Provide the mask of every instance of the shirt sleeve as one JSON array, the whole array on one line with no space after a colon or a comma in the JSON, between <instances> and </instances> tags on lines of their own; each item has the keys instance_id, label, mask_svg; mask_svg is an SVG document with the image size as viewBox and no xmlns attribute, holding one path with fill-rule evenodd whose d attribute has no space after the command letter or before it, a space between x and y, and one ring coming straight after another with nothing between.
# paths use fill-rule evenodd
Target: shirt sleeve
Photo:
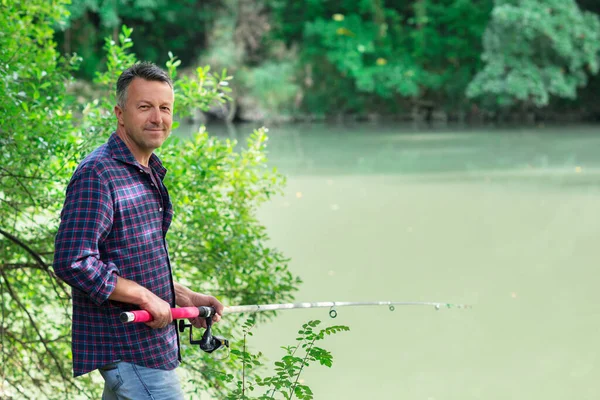
<instances>
[{"instance_id":1,"label":"shirt sleeve","mask_svg":"<svg viewBox=\"0 0 600 400\"><path fill-rule=\"evenodd\" d=\"M105 302L114 290L119 272L116 264L101 262L99 249L111 230L113 217L113 204L110 191L97 172L90 166L86 166L75 173L67 188L65 203L61 215L61 220L55 242L55 249L53 266L56 274L69 285L87 294L93 302L99 305Z\"/></svg>"}]
</instances>

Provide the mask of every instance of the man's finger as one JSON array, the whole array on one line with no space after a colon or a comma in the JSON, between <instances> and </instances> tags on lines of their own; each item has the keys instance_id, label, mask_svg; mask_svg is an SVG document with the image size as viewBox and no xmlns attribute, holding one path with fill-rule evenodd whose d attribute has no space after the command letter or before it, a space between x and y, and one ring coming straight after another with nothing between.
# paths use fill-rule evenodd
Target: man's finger
<instances>
[{"instance_id":1,"label":"man's finger","mask_svg":"<svg viewBox=\"0 0 600 400\"><path fill-rule=\"evenodd\" d=\"M194 327L199 328L206 328L206 323L204 319L202 318L194 317L196 318L190 319L190 322Z\"/></svg>"}]
</instances>

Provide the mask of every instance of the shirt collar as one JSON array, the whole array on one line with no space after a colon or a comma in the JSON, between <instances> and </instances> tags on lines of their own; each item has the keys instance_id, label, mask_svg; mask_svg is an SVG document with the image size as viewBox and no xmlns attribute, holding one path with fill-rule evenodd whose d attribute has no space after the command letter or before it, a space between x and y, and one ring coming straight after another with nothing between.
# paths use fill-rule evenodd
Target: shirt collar
<instances>
[{"instance_id":1,"label":"shirt collar","mask_svg":"<svg viewBox=\"0 0 600 400\"><path fill-rule=\"evenodd\" d=\"M141 166L130 150L120 137L114 131L108 141L108 145L112 157L117 160L139 167ZM149 165L159 176L162 180L166 174L167 170L163 166L160 158L153 153L150 158Z\"/></svg>"}]
</instances>

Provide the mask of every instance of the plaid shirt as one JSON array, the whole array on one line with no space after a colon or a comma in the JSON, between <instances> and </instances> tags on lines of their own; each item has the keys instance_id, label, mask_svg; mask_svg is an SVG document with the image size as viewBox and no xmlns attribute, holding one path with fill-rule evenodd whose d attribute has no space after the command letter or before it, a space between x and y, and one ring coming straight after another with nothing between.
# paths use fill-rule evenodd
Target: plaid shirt
<instances>
[{"instance_id":1,"label":"plaid shirt","mask_svg":"<svg viewBox=\"0 0 600 400\"><path fill-rule=\"evenodd\" d=\"M74 377L82 375L109 363L120 360L147 367L169 370L178 366L180 359L178 334L174 323L162 329L153 329L142 323L123 324L118 318L121 312L140 308L135 305L108 300L115 287L118 276L135 281L175 307L175 299L172 275L165 236L172 220L173 210L166 187L162 183L166 171L156 154L151 156L149 166L158 179L153 180L136 160L123 141L114 132L108 142L91 153L77 168L68 186L59 230L55 240L54 269L57 275L72 287L73 299L72 343Z\"/></svg>"}]
</instances>

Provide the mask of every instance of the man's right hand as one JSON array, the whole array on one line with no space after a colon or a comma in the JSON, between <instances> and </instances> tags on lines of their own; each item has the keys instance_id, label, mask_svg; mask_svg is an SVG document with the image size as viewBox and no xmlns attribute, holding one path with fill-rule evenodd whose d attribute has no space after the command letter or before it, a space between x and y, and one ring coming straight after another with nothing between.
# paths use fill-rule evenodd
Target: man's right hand
<instances>
[{"instance_id":1,"label":"man's right hand","mask_svg":"<svg viewBox=\"0 0 600 400\"><path fill-rule=\"evenodd\" d=\"M169 304L165 301L152 293L153 292L148 291L147 294L148 299L143 303L140 304L140 307L144 310L148 311L153 317L153 321L145 323L150 327L154 329L159 329L168 326L173 320L171 312L171 308Z\"/></svg>"},{"instance_id":2,"label":"man's right hand","mask_svg":"<svg viewBox=\"0 0 600 400\"><path fill-rule=\"evenodd\" d=\"M156 329L165 327L173 321L169 303L165 301L147 289L134 282L121 277L117 277L117 283L113 292L109 297L109 299L126 303L135 304L152 315L153 321L146 323L149 327Z\"/></svg>"}]
</instances>

